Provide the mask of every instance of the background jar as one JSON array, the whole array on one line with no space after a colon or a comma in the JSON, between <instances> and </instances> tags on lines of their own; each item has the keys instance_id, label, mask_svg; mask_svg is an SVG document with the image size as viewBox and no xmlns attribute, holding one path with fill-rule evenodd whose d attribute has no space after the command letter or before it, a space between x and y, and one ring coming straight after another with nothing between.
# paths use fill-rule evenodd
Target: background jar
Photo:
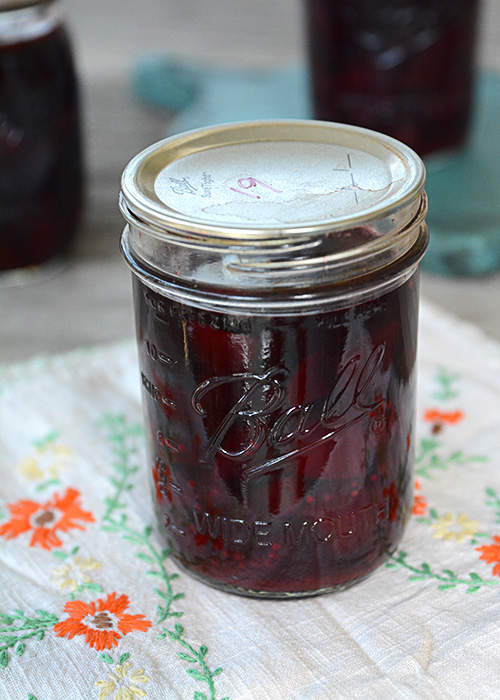
<instances>
[{"instance_id":1,"label":"background jar","mask_svg":"<svg viewBox=\"0 0 500 700\"><path fill-rule=\"evenodd\" d=\"M390 555L400 540L412 506L413 424L418 296L418 264L427 244L423 163L410 149L387 137L363 129L310 121L241 123L192 132L163 141L140 154L127 166L122 179L121 209L127 221L122 240L123 253L133 272L137 331L152 489L160 526L178 562L193 575L214 586L241 594L277 598L309 595L340 589L368 575Z\"/></svg>"},{"instance_id":2,"label":"background jar","mask_svg":"<svg viewBox=\"0 0 500 700\"><path fill-rule=\"evenodd\" d=\"M71 47L58 2L29 0L0 0L0 281L24 282L50 262L54 266L67 252L76 233L82 202L82 155L78 88Z\"/></svg>"},{"instance_id":3,"label":"background jar","mask_svg":"<svg viewBox=\"0 0 500 700\"><path fill-rule=\"evenodd\" d=\"M355 124L386 133L406 143L422 156L456 151L464 145L470 122L475 72L475 61L480 0L305 0L308 48L312 92L313 112L316 118Z\"/></svg>"}]
</instances>

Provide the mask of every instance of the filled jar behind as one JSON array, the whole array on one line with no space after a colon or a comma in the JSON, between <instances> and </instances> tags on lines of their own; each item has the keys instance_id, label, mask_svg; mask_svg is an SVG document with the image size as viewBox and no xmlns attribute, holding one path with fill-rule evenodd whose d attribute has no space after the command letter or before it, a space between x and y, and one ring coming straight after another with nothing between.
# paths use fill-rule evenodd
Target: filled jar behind
<instances>
[{"instance_id":1,"label":"filled jar behind","mask_svg":"<svg viewBox=\"0 0 500 700\"><path fill-rule=\"evenodd\" d=\"M312 92L313 113L316 118L359 125L385 133L406 143L423 156L453 152L463 147L468 133L472 109L480 0L305 0L306 29Z\"/></svg>"},{"instance_id":2,"label":"filled jar behind","mask_svg":"<svg viewBox=\"0 0 500 700\"><path fill-rule=\"evenodd\" d=\"M130 163L123 176L121 207L128 222L122 238L123 253L132 269L151 487L161 530L178 562L196 577L219 588L240 594L279 598L310 595L340 589L367 576L387 559L399 542L411 511L418 298L418 264L427 244L423 165L411 150L392 139L361 129L318 122L285 121L234 124L191 132L153 145Z\"/></svg>"},{"instance_id":3,"label":"filled jar behind","mask_svg":"<svg viewBox=\"0 0 500 700\"><path fill-rule=\"evenodd\" d=\"M57 264L67 254L76 233L82 202L82 162L79 99L72 49L58 3L47 0L0 0L0 100L2 107L2 122L0 126L0 282L24 282L48 263Z\"/></svg>"}]
</instances>

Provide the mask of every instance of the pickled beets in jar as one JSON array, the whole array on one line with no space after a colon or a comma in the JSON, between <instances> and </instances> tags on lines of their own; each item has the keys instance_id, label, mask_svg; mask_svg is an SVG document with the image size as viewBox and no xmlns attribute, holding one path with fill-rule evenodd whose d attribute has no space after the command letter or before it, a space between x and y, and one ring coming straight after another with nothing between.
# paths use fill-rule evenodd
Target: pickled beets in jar
<instances>
[{"instance_id":1,"label":"pickled beets in jar","mask_svg":"<svg viewBox=\"0 0 500 700\"><path fill-rule=\"evenodd\" d=\"M0 134L0 273L19 275L65 255L76 233L82 202L82 158L78 88L69 36L58 12L57 3L26 0L25 3L7 3L7 10L0 6L0 97L1 111Z\"/></svg>"},{"instance_id":2,"label":"pickled beets in jar","mask_svg":"<svg viewBox=\"0 0 500 700\"><path fill-rule=\"evenodd\" d=\"M404 142L423 156L457 150L463 146L468 130L472 108L479 8L481 0L305 0L308 48L312 92L313 112L316 118L358 125L386 133Z\"/></svg>"},{"instance_id":3,"label":"pickled beets in jar","mask_svg":"<svg viewBox=\"0 0 500 700\"><path fill-rule=\"evenodd\" d=\"M121 207L127 222L122 239L123 253L132 270L151 488L160 529L178 563L198 579L229 592L271 598L300 597L342 589L374 572L396 549L411 511L419 262L427 244L423 165L412 151L395 140L364 129L310 121L266 121L229 125L194 131L157 143L132 160L123 175Z\"/></svg>"}]
</instances>

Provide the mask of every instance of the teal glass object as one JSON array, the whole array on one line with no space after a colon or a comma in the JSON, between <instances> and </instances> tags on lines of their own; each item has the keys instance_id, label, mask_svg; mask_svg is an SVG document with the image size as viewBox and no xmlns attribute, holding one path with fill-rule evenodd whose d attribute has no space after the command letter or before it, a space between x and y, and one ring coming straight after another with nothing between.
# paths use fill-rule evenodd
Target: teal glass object
<instances>
[{"instance_id":1,"label":"teal glass object","mask_svg":"<svg viewBox=\"0 0 500 700\"><path fill-rule=\"evenodd\" d=\"M494 273L500 268L500 77L491 72L479 75L476 87L475 113L466 147L458 154L442 162L430 158L426 160L427 176L426 190L429 200L428 222L430 231L430 246L422 262L422 268L429 272L445 276L482 276Z\"/></svg>"}]
</instances>

